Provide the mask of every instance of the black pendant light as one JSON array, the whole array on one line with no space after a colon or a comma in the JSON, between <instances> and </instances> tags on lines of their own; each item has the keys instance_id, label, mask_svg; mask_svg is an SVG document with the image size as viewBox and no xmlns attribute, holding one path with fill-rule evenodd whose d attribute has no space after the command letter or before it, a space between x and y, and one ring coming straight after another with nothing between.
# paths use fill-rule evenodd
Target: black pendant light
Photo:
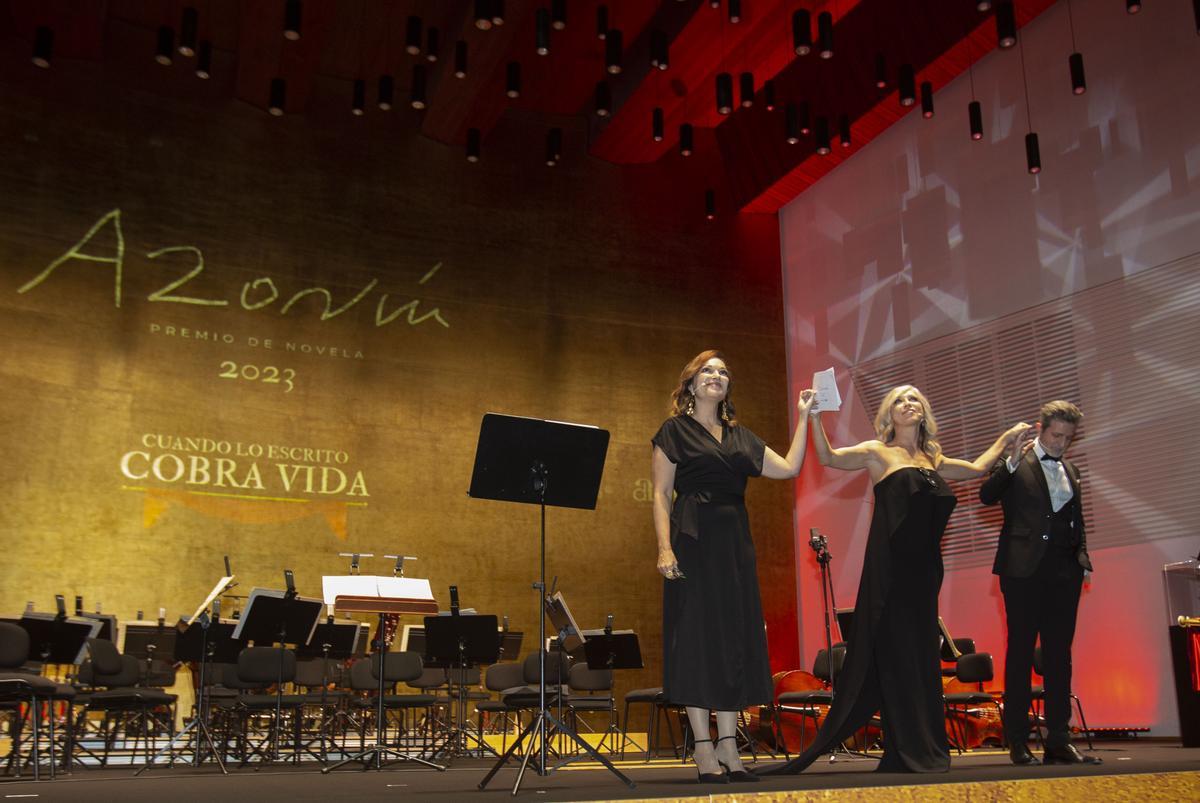
<instances>
[{"instance_id":1,"label":"black pendant light","mask_svg":"<svg viewBox=\"0 0 1200 803\"><path fill-rule=\"evenodd\" d=\"M689 123L682 123L679 128L679 151L682 156L686 157L691 156L694 150L694 135L693 126Z\"/></svg>"},{"instance_id":2,"label":"black pendant light","mask_svg":"<svg viewBox=\"0 0 1200 803\"><path fill-rule=\"evenodd\" d=\"M902 64L899 69L898 78L898 94L899 102L902 107L908 107L914 105L916 98L915 73L912 64Z\"/></svg>"},{"instance_id":3,"label":"black pendant light","mask_svg":"<svg viewBox=\"0 0 1200 803\"><path fill-rule=\"evenodd\" d=\"M408 16L406 24L405 51L411 55L418 55L421 51L421 45L423 33L423 23L421 18L417 16Z\"/></svg>"},{"instance_id":4,"label":"black pendant light","mask_svg":"<svg viewBox=\"0 0 1200 803\"><path fill-rule=\"evenodd\" d=\"M466 77L468 68L468 46L466 40L457 40L455 47L454 72L455 77L461 79Z\"/></svg>"},{"instance_id":5,"label":"black pendant light","mask_svg":"<svg viewBox=\"0 0 1200 803\"><path fill-rule=\"evenodd\" d=\"M821 59L829 59L833 57L833 18L830 12L826 11L820 13L817 18L818 26L818 54Z\"/></svg>"},{"instance_id":6,"label":"black pendant light","mask_svg":"<svg viewBox=\"0 0 1200 803\"><path fill-rule=\"evenodd\" d=\"M47 26L38 26L35 31L32 61L36 66L43 68L50 68L53 52L53 41L54 37L53 30Z\"/></svg>"},{"instance_id":7,"label":"black pendant light","mask_svg":"<svg viewBox=\"0 0 1200 803\"><path fill-rule=\"evenodd\" d=\"M1017 30L1014 7L1011 0L1000 0L995 7L995 18L997 33L997 44L1002 49L1012 48L1017 42Z\"/></svg>"},{"instance_id":8,"label":"black pendant light","mask_svg":"<svg viewBox=\"0 0 1200 803\"><path fill-rule=\"evenodd\" d=\"M715 83L716 91L716 109L718 114L727 115L731 113L733 108L733 86L732 75L727 72L721 72L717 74Z\"/></svg>"},{"instance_id":9,"label":"black pendant light","mask_svg":"<svg viewBox=\"0 0 1200 803\"><path fill-rule=\"evenodd\" d=\"M609 74L619 74L622 70L623 45L622 38L622 33L620 29L612 28L607 31L607 35L605 40L606 70Z\"/></svg>"},{"instance_id":10,"label":"black pendant light","mask_svg":"<svg viewBox=\"0 0 1200 803\"><path fill-rule=\"evenodd\" d=\"M269 97L268 112L273 116L281 116L285 113L286 97L286 83L284 79L280 77L271 79L269 90Z\"/></svg>"},{"instance_id":11,"label":"black pendant light","mask_svg":"<svg viewBox=\"0 0 1200 803\"><path fill-rule=\"evenodd\" d=\"M300 0L285 0L284 9L283 36L290 41L296 41L300 39L301 35L302 7Z\"/></svg>"},{"instance_id":12,"label":"black pendant light","mask_svg":"<svg viewBox=\"0 0 1200 803\"><path fill-rule=\"evenodd\" d=\"M923 118L930 119L934 117L934 104L932 84L928 81L923 81L920 85L920 90L922 114Z\"/></svg>"},{"instance_id":13,"label":"black pendant light","mask_svg":"<svg viewBox=\"0 0 1200 803\"><path fill-rule=\"evenodd\" d=\"M567 4L566 0L551 0L551 24L553 29L558 31L565 30L567 22Z\"/></svg>"},{"instance_id":14,"label":"black pendant light","mask_svg":"<svg viewBox=\"0 0 1200 803\"><path fill-rule=\"evenodd\" d=\"M664 139L665 133L664 111L662 107L655 107L652 112L652 139L656 142L660 142Z\"/></svg>"},{"instance_id":15,"label":"black pendant light","mask_svg":"<svg viewBox=\"0 0 1200 803\"><path fill-rule=\"evenodd\" d=\"M426 33L426 43L425 54L426 60L432 63L437 62L440 56L440 32L438 28L434 27L429 27Z\"/></svg>"},{"instance_id":16,"label":"black pendant light","mask_svg":"<svg viewBox=\"0 0 1200 803\"><path fill-rule=\"evenodd\" d=\"M157 41L155 57L155 61L161 65L166 66L170 66L172 62L172 54L174 51L174 31L172 27L168 26L159 26L157 34Z\"/></svg>"},{"instance_id":17,"label":"black pendant light","mask_svg":"<svg viewBox=\"0 0 1200 803\"><path fill-rule=\"evenodd\" d=\"M839 118L839 142L842 148L848 148L852 145L851 136L851 126L848 114L842 114Z\"/></svg>"},{"instance_id":18,"label":"black pendant light","mask_svg":"<svg viewBox=\"0 0 1200 803\"><path fill-rule=\"evenodd\" d=\"M597 116L605 118L611 116L612 110L612 91L610 86L607 82L603 80L597 83L595 90L594 104Z\"/></svg>"},{"instance_id":19,"label":"black pendant light","mask_svg":"<svg viewBox=\"0 0 1200 803\"><path fill-rule=\"evenodd\" d=\"M546 145L546 165L552 167L557 165L562 155L562 146L563 132L561 128L555 127L548 130Z\"/></svg>"},{"instance_id":20,"label":"black pendant light","mask_svg":"<svg viewBox=\"0 0 1200 803\"><path fill-rule=\"evenodd\" d=\"M816 153L820 155L827 155L831 152L829 120L823 116L817 116L815 119L814 132L814 137L816 144Z\"/></svg>"},{"instance_id":21,"label":"black pendant light","mask_svg":"<svg viewBox=\"0 0 1200 803\"><path fill-rule=\"evenodd\" d=\"M467 132L466 149L466 160L471 163L476 163L480 160L481 152L481 141L480 130L477 128L469 128Z\"/></svg>"},{"instance_id":22,"label":"black pendant light","mask_svg":"<svg viewBox=\"0 0 1200 803\"><path fill-rule=\"evenodd\" d=\"M201 40L198 45L197 58L195 73L198 78L207 79L211 77L212 53L212 43L208 40Z\"/></svg>"},{"instance_id":23,"label":"black pendant light","mask_svg":"<svg viewBox=\"0 0 1200 803\"><path fill-rule=\"evenodd\" d=\"M393 105L394 95L394 79L392 75L388 74L383 74L378 78L377 93L377 105L380 110L387 111L391 109Z\"/></svg>"},{"instance_id":24,"label":"black pendant light","mask_svg":"<svg viewBox=\"0 0 1200 803\"><path fill-rule=\"evenodd\" d=\"M363 116L365 113L365 81L362 79L357 79L353 82L351 112L355 116Z\"/></svg>"},{"instance_id":25,"label":"black pendant light","mask_svg":"<svg viewBox=\"0 0 1200 803\"><path fill-rule=\"evenodd\" d=\"M798 143L800 139L799 111L796 103L788 103L785 107L785 141L789 144L794 145Z\"/></svg>"},{"instance_id":26,"label":"black pendant light","mask_svg":"<svg viewBox=\"0 0 1200 803\"><path fill-rule=\"evenodd\" d=\"M754 89L754 80L752 72L748 71L742 71L739 76L739 103L742 108L748 108L753 106L755 90Z\"/></svg>"},{"instance_id":27,"label":"black pendant light","mask_svg":"<svg viewBox=\"0 0 1200 803\"><path fill-rule=\"evenodd\" d=\"M538 8L535 13L535 52L539 55L545 56L549 54L550 50L550 42L551 26L550 11L545 8Z\"/></svg>"},{"instance_id":28,"label":"black pendant light","mask_svg":"<svg viewBox=\"0 0 1200 803\"><path fill-rule=\"evenodd\" d=\"M422 110L427 107L427 74L426 67L422 64L418 63L413 65L412 76L412 80L410 90L410 102L413 109Z\"/></svg>"},{"instance_id":29,"label":"black pendant light","mask_svg":"<svg viewBox=\"0 0 1200 803\"><path fill-rule=\"evenodd\" d=\"M514 99L520 96L521 88L521 66L519 62L514 61L507 64L506 73L506 96Z\"/></svg>"},{"instance_id":30,"label":"black pendant light","mask_svg":"<svg viewBox=\"0 0 1200 803\"><path fill-rule=\"evenodd\" d=\"M875 85L877 89L884 89L888 86L887 75L887 71L886 58L883 52L876 53L875 64Z\"/></svg>"},{"instance_id":31,"label":"black pendant light","mask_svg":"<svg viewBox=\"0 0 1200 803\"><path fill-rule=\"evenodd\" d=\"M970 132L970 137L972 141L979 141L983 139L983 124L981 103L977 100L973 100L968 105L968 112Z\"/></svg>"},{"instance_id":32,"label":"black pendant light","mask_svg":"<svg viewBox=\"0 0 1200 803\"><path fill-rule=\"evenodd\" d=\"M195 7L188 6L182 9L178 52L185 57L191 57L195 55L198 31L198 13Z\"/></svg>"},{"instance_id":33,"label":"black pendant light","mask_svg":"<svg viewBox=\"0 0 1200 803\"><path fill-rule=\"evenodd\" d=\"M775 110L777 107L775 84L773 79L767 79L763 85L763 100L766 110L770 112Z\"/></svg>"},{"instance_id":34,"label":"black pendant light","mask_svg":"<svg viewBox=\"0 0 1200 803\"><path fill-rule=\"evenodd\" d=\"M796 55L806 55L811 52L813 42L812 37L810 12L805 9L798 9L792 14L793 49Z\"/></svg>"},{"instance_id":35,"label":"black pendant light","mask_svg":"<svg viewBox=\"0 0 1200 803\"><path fill-rule=\"evenodd\" d=\"M705 190L705 216L707 220L714 220L716 217L716 210L715 191L711 188Z\"/></svg>"}]
</instances>

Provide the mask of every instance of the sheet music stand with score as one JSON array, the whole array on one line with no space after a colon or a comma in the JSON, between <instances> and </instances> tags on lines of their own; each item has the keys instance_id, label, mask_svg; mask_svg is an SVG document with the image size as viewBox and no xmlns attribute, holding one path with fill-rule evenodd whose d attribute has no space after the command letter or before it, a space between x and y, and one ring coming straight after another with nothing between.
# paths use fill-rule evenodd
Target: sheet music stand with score
<instances>
[{"instance_id":1,"label":"sheet music stand with score","mask_svg":"<svg viewBox=\"0 0 1200 803\"><path fill-rule=\"evenodd\" d=\"M384 702L387 645L384 641L387 615L436 615L439 610L427 579L375 576L350 575L322 577L325 605L331 606L334 613L365 613L378 615L378 623L373 645L379 658L376 718L376 745L322 768L323 775L352 762L366 759L365 770L373 765L377 771L382 770L382 759L384 754L394 755L400 761L416 762L443 772L445 767L385 746L383 742Z\"/></svg>"}]
</instances>

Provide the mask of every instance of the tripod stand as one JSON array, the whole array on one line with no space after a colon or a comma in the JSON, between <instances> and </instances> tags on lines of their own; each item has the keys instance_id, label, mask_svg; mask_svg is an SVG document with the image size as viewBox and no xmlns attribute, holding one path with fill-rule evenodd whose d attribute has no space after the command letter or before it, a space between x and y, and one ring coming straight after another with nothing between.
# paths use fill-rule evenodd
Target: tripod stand
<instances>
[{"instance_id":1,"label":"tripod stand","mask_svg":"<svg viewBox=\"0 0 1200 803\"><path fill-rule=\"evenodd\" d=\"M540 512L539 550L540 564L539 580L533 584L540 607L546 603L546 505L595 509L609 433L599 428L488 413L483 417L469 495L473 497L538 504ZM478 785L482 790L523 744L530 738L511 794L516 796L535 750L538 757L534 770L541 776L549 774L546 764L551 729L570 739L629 787L635 789L635 784L548 709L546 695L545 611L539 617L539 657L538 710L524 730ZM547 478L556 477L552 492Z\"/></svg>"},{"instance_id":2,"label":"tripod stand","mask_svg":"<svg viewBox=\"0 0 1200 803\"><path fill-rule=\"evenodd\" d=\"M445 736L432 755L444 754L448 759L476 750L480 752L486 751L499 758L498 753L467 727L468 670L477 664L494 664L500 656L500 638L495 615L460 615L457 600L457 588L451 585L452 603L451 616L427 616L424 620L426 666L447 666L447 674L451 721L448 725Z\"/></svg>"}]
</instances>

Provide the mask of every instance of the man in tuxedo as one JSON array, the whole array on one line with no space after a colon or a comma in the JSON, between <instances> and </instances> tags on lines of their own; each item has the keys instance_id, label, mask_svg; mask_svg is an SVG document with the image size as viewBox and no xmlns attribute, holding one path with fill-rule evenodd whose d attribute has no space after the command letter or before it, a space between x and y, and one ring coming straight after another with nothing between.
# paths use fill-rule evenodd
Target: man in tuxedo
<instances>
[{"instance_id":1,"label":"man in tuxedo","mask_svg":"<svg viewBox=\"0 0 1200 803\"><path fill-rule=\"evenodd\" d=\"M1043 760L1046 764L1100 764L1098 757L1082 755L1070 742L1071 649L1083 579L1093 568L1086 548L1079 469L1064 459L1083 413L1072 402L1057 400L1041 407L1039 424L1015 440L1007 459L999 461L979 491L983 505L1002 504L1004 518L993 570L999 576L1007 620L1004 726L1013 764L1028 765L1039 763L1028 748L1031 675L1035 646L1040 635L1043 660L1046 736Z\"/></svg>"}]
</instances>

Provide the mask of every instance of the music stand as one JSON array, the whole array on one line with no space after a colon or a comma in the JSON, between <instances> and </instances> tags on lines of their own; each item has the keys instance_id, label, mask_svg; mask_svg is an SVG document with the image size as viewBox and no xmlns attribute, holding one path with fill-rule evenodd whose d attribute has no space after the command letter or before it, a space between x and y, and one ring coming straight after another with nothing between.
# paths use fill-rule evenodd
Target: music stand
<instances>
[{"instance_id":1,"label":"music stand","mask_svg":"<svg viewBox=\"0 0 1200 803\"><path fill-rule=\"evenodd\" d=\"M453 725L442 744L433 754L444 751L451 758L468 751L467 740L474 741L478 748L488 750L498 757L498 753L465 727L467 697L464 680L466 669L477 664L493 664L498 660L500 652L500 633L496 615L469 615L427 616L424 620L424 650L427 666L443 666L448 668L449 693L455 699L455 679L458 687L454 707Z\"/></svg>"},{"instance_id":2,"label":"music stand","mask_svg":"<svg viewBox=\"0 0 1200 803\"><path fill-rule=\"evenodd\" d=\"M76 618L88 619L100 622L101 626L94 638L112 641L116 643L117 639L118 627L117 617L112 614L79 612L75 614Z\"/></svg>"},{"instance_id":3,"label":"music stand","mask_svg":"<svg viewBox=\"0 0 1200 803\"><path fill-rule=\"evenodd\" d=\"M277 645L279 659L276 683L276 708L269 739L270 746L265 760L274 761L279 759L280 726L282 713L282 694L284 655L287 644L302 645L308 644L322 615L322 599L297 596L292 585L290 571L285 571L289 588L285 591L273 589L253 588L234 632L234 638L243 641L253 641L256 646L267 644ZM243 761L243 766L249 759L248 755Z\"/></svg>"},{"instance_id":4,"label":"music stand","mask_svg":"<svg viewBox=\"0 0 1200 803\"><path fill-rule=\"evenodd\" d=\"M588 668L594 670L606 670L629 669L644 669L638 636L631 630L621 630L617 631L607 628L596 630L586 630L581 633L583 640L583 650ZM598 748L612 735L614 739L621 732L616 726L614 719L610 718L610 724Z\"/></svg>"},{"instance_id":5,"label":"music stand","mask_svg":"<svg viewBox=\"0 0 1200 803\"><path fill-rule=\"evenodd\" d=\"M546 506L595 509L610 433L597 427L538 419L489 413L482 419L469 493L474 498L538 505L540 510L540 579L533 585L543 606L546 593L545 545L546 541ZM631 789L636 785L546 708L545 648L545 615L539 617L539 710L514 743L479 784L483 789L531 734L538 743L536 773L547 776L548 724L568 736ZM534 750L526 749L512 794L517 794Z\"/></svg>"},{"instance_id":6,"label":"music stand","mask_svg":"<svg viewBox=\"0 0 1200 803\"><path fill-rule=\"evenodd\" d=\"M360 637L363 629L358 622L350 620L337 621L330 615L326 621L318 624L308 645L297 647L296 654L298 659L310 659L319 658L322 662L321 695L320 699L321 721L318 729L320 745L320 759L326 763L328 759L328 744L332 744L331 725L346 713L340 710L335 711L333 716L326 716L328 704L328 672L330 659L347 660L361 652ZM306 745L305 750L312 754Z\"/></svg>"}]
</instances>

